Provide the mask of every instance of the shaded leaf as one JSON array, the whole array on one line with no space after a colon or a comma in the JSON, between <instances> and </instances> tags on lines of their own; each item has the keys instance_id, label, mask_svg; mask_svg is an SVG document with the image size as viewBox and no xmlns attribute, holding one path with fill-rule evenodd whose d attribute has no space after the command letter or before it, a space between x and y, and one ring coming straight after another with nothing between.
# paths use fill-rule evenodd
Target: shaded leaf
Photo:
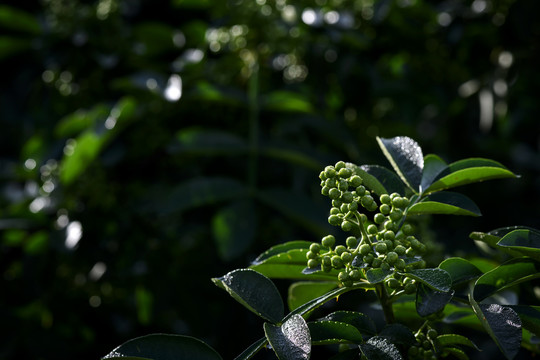
<instances>
[{"instance_id":1,"label":"shaded leaf","mask_svg":"<svg viewBox=\"0 0 540 360\"><path fill-rule=\"evenodd\" d=\"M371 338L365 343L359 346L362 353L366 356L368 360L398 360L403 359L399 351L395 345L391 343L387 338L376 336Z\"/></svg>"},{"instance_id":2,"label":"shaded leaf","mask_svg":"<svg viewBox=\"0 0 540 360\"><path fill-rule=\"evenodd\" d=\"M474 297L476 301L480 301L497 292L503 289L520 283L526 281L540 277L540 263L530 258L515 258L517 259L512 259L492 270L487 272L477 279L474 288Z\"/></svg>"},{"instance_id":3,"label":"shaded leaf","mask_svg":"<svg viewBox=\"0 0 540 360\"><path fill-rule=\"evenodd\" d=\"M386 270L379 268L371 268L373 269L369 269L366 273L366 278L371 284L375 284L383 282L387 277L393 274L393 270Z\"/></svg>"},{"instance_id":4,"label":"shaded leaf","mask_svg":"<svg viewBox=\"0 0 540 360\"><path fill-rule=\"evenodd\" d=\"M263 337L255 342L247 348L239 355L233 360L246 360L250 359L259 351L265 347L268 343L267 337Z\"/></svg>"},{"instance_id":5,"label":"shaded leaf","mask_svg":"<svg viewBox=\"0 0 540 360\"><path fill-rule=\"evenodd\" d=\"M433 154L429 154L424 157L424 167L422 173L422 177L420 187L420 193L424 192L443 171L447 168L447 164L438 156Z\"/></svg>"},{"instance_id":6,"label":"shaded leaf","mask_svg":"<svg viewBox=\"0 0 540 360\"><path fill-rule=\"evenodd\" d=\"M36 35L41 32L40 24L36 18L30 14L20 9L5 5L0 5L0 27L24 32L29 34Z\"/></svg>"},{"instance_id":7,"label":"shaded leaf","mask_svg":"<svg viewBox=\"0 0 540 360\"><path fill-rule=\"evenodd\" d=\"M234 202L230 205L219 210L214 216L212 220L212 230L217 246L218 253L223 260L228 261L234 259L245 252L253 242L255 238L256 222L256 213L254 205L251 200L247 199Z\"/></svg>"},{"instance_id":8,"label":"shaded leaf","mask_svg":"<svg viewBox=\"0 0 540 360\"><path fill-rule=\"evenodd\" d=\"M540 336L540 306L515 305L509 305L509 307L513 309L519 316L522 322L523 327L530 331L537 336Z\"/></svg>"},{"instance_id":9,"label":"shaded leaf","mask_svg":"<svg viewBox=\"0 0 540 360\"><path fill-rule=\"evenodd\" d=\"M417 288L416 299L416 310L420 316L425 317L438 312L444 309L444 308L452 299L454 291L445 292L434 290L425 285L421 283Z\"/></svg>"},{"instance_id":10,"label":"shaded leaf","mask_svg":"<svg viewBox=\"0 0 540 360\"><path fill-rule=\"evenodd\" d=\"M343 322L323 320L319 321L309 322L308 325L311 336L311 340L313 345L344 343L353 343L358 344L362 342L363 340L361 333L357 328L349 324Z\"/></svg>"},{"instance_id":11,"label":"shaded leaf","mask_svg":"<svg viewBox=\"0 0 540 360\"><path fill-rule=\"evenodd\" d=\"M519 252L527 256L540 260L540 232L527 229L519 229L510 232L502 237L497 243L498 246L508 248Z\"/></svg>"},{"instance_id":12,"label":"shaded leaf","mask_svg":"<svg viewBox=\"0 0 540 360\"><path fill-rule=\"evenodd\" d=\"M449 273L444 270L438 268L434 268L430 269L414 269L402 274L412 278L425 284L432 289L437 290L443 292L447 292L451 289L452 281Z\"/></svg>"},{"instance_id":13,"label":"shaded leaf","mask_svg":"<svg viewBox=\"0 0 540 360\"><path fill-rule=\"evenodd\" d=\"M329 282L331 281L325 282L318 281L316 282L311 281L307 282L298 282L294 283L289 287L288 292L288 306L290 311L294 310L303 304L316 298L321 296L334 289L338 286L337 281Z\"/></svg>"},{"instance_id":14,"label":"shaded leaf","mask_svg":"<svg viewBox=\"0 0 540 360\"><path fill-rule=\"evenodd\" d=\"M220 360L221 356L213 349L208 345L202 341L192 337L179 335L157 334L151 334L130 340L116 348L102 359L140 359L165 360L189 359L198 360Z\"/></svg>"},{"instance_id":15,"label":"shaded leaf","mask_svg":"<svg viewBox=\"0 0 540 360\"><path fill-rule=\"evenodd\" d=\"M453 287L469 281L473 279L477 278L483 274L477 267L467 260L462 258L456 257L446 259L440 263L438 267L448 272L452 279L452 285Z\"/></svg>"},{"instance_id":16,"label":"shaded leaf","mask_svg":"<svg viewBox=\"0 0 540 360\"><path fill-rule=\"evenodd\" d=\"M399 345L403 345L407 347L414 345L416 341L414 335L410 329L406 326L402 324L397 323L387 325L379 332L378 336L383 337L388 339L391 343Z\"/></svg>"},{"instance_id":17,"label":"shaded leaf","mask_svg":"<svg viewBox=\"0 0 540 360\"><path fill-rule=\"evenodd\" d=\"M280 321L284 315L284 305L278 290L272 281L263 275L251 269L239 269L231 272L220 278L213 278L212 280L217 286L226 290L232 297L251 311L267 320L276 323Z\"/></svg>"},{"instance_id":18,"label":"shaded leaf","mask_svg":"<svg viewBox=\"0 0 540 360\"><path fill-rule=\"evenodd\" d=\"M385 194L390 194L395 192L404 195L405 193L405 186L399 177L392 171L382 166L376 165L362 165L354 171L364 179L363 183L365 187L371 190L378 195Z\"/></svg>"},{"instance_id":19,"label":"shaded leaf","mask_svg":"<svg viewBox=\"0 0 540 360\"><path fill-rule=\"evenodd\" d=\"M308 326L304 319L299 315L294 315L286 320L280 327L269 323L264 323L264 330L269 343L279 359L282 360L296 360L309 359L311 352L311 339Z\"/></svg>"},{"instance_id":20,"label":"shaded leaf","mask_svg":"<svg viewBox=\"0 0 540 360\"><path fill-rule=\"evenodd\" d=\"M471 216L481 216L480 210L473 201L463 194L450 192L439 192L430 195L410 207L407 212L409 215L430 214L466 215Z\"/></svg>"},{"instance_id":21,"label":"shaded leaf","mask_svg":"<svg viewBox=\"0 0 540 360\"><path fill-rule=\"evenodd\" d=\"M461 345L471 347L477 350L480 350L470 339L464 336L456 334L442 334L437 337L437 341L439 342L442 347L446 347L456 345Z\"/></svg>"},{"instance_id":22,"label":"shaded leaf","mask_svg":"<svg viewBox=\"0 0 540 360\"><path fill-rule=\"evenodd\" d=\"M318 320L335 321L346 323L352 325L358 329L362 334L375 335L377 331L375 324L371 318L364 314L359 312L349 311L335 311Z\"/></svg>"},{"instance_id":23,"label":"shaded leaf","mask_svg":"<svg viewBox=\"0 0 540 360\"><path fill-rule=\"evenodd\" d=\"M447 166L450 173L435 181L425 192L428 193L473 183L488 180L502 178L513 178L518 177L501 164L493 160L478 158L471 158L458 161Z\"/></svg>"},{"instance_id":24,"label":"shaded leaf","mask_svg":"<svg viewBox=\"0 0 540 360\"><path fill-rule=\"evenodd\" d=\"M209 156L228 156L236 154L242 154L248 152L248 146L245 140L229 132L204 128L186 128L179 131L175 134L175 139L168 147L169 152L176 153L185 153Z\"/></svg>"},{"instance_id":25,"label":"shaded leaf","mask_svg":"<svg viewBox=\"0 0 540 360\"><path fill-rule=\"evenodd\" d=\"M283 112L309 113L313 113L313 108L310 102L304 97L298 93L289 91L273 91L273 92L262 97L261 102L262 108L267 110Z\"/></svg>"},{"instance_id":26,"label":"shaded leaf","mask_svg":"<svg viewBox=\"0 0 540 360\"><path fill-rule=\"evenodd\" d=\"M509 307L496 304L478 304L469 293L469 300L476 315L481 322L484 328L495 342L501 351L507 359L513 359L519 351L522 338L522 330L521 321L516 312Z\"/></svg>"},{"instance_id":27,"label":"shaded leaf","mask_svg":"<svg viewBox=\"0 0 540 360\"><path fill-rule=\"evenodd\" d=\"M8 36L0 36L0 60L8 58L21 52L27 51L32 47L32 43L31 39L27 39L19 38Z\"/></svg>"},{"instance_id":28,"label":"shaded leaf","mask_svg":"<svg viewBox=\"0 0 540 360\"><path fill-rule=\"evenodd\" d=\"M407 186L415 192L418 192L420 186L424 164L423 156L421 147L411 138L403 136L400 136L388 139L377 137L377 141L384 154L389 161L396 172Z\"/></svg>"}]
</instances>

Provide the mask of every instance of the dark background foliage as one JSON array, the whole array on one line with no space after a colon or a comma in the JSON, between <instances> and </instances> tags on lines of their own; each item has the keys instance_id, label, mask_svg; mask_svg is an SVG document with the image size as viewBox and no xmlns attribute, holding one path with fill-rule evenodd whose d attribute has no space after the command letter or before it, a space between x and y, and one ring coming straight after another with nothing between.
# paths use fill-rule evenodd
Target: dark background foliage
<instances>
[{"instance_id":1,"label":"dark background foliage","mask_svg":"<svg viewBox=\"0 0 540 360\"><path fill-rule=\"evenodd\" d=\"M0 6L0 269L1 358L36 359L97 359L127 339L153 332L177 333L200 337L230 359L262 335L262 324L211 283L210 278L249 264L258 253L275 244L295 239L316 240L332 230L326 221L328 203L319 194L317 174L323 166L341 159L359 164L385 164L374 137L410 136L419 142L425 153L438 153L449 163L467 157L488 157L500 161L523 178L475 185L463 190L483 209L483 218L431 218L428 236L439 243L439 255L479 255L468 235L473 230L486 231L506 225L539 226L537 205L540 189L540 135L538 103L540 35L540 3L533 0L314 0L177 0L163 1L121 0L43 0L39 2L3 2Z\"/></svg>"}]
</instances>

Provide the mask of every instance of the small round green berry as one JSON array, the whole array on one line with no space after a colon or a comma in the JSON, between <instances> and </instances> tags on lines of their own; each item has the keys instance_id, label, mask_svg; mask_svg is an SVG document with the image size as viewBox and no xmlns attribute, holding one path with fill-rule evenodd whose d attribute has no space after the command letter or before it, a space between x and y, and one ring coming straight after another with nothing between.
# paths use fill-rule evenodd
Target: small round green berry
<instances>
[{"instance_id":1,"label":"small round green berry","mask_svg":"<svg viewBox=\"0 0 540 360\"><path fill-rule=\"evenodd\" d=\"M337 182L335 178L330 178L325 181L325 185L329 187L330 188L336 188L337 186Z\"/></svg>"},{"instance_id":2,"label":"small round green berry","mask_svg":"<svg viewBox=\"0 0 540 360\"><path fill-rule=\"evenodd\" d=\"M378 213L374 215L374 222L377 224L383 224L381 223L385 222L386 218L382 213Z\"/></svg>"},{"instance_id":3,"label":"small round green berry","mask_svg":"<svg viewBox=\"0 0 540 360\"><path fill-rule=\"evenodd\" d=\"M364 195L361 199L361 205L366 208L371 207L371 203L372 205L374 202L374 200L372 196L370 195Z\"/></svg>"},{"instance_id":4,"label":"small round green berry","mask_svg":"<svg viewBox=\"0 0 540 360\"><path fill-rule=\"evenodd\" d=\"M319 173L319 178L323 181L324 181L328 178L327 177L324 170Z\"/></svg>"},{"instance_id":5,"label":"small round green berry","mask_svg":"<svg viewBox=\"0 0 540 360\"><path fill-rule=\"evenodd\" d=\"M411 237L412 239L410 241L411 247L416 250L419 250L421 247L422 243L417 239L413 237Z\"/></svg>"},{"instance_id":6,"label":"small round green berry","mask_svg":"<svg viewBox=\"0 0 540 360\"><path fill-rule=\"evenodd\" d=\"M368 264L372 264L372 263L375 259L376 258L372 255L374 254L368 254L366 255L362 258L362 259L364 263Z\"/></svg>"},{"instance_id":7,"label":"small round green berry","mask_svg":"<svg viewBox=\"0 0 540 360\"><path fill-rule=\"evenodd\" d=\"M354 197L355 196L351 193L353 192L346 191L342 194L341 199L344 203L351 203L353 201Z\"/></svg>"},{"instance_id":8,"label":"small round green berry","mask_svg":"<svg viewBox=\"0 0 540 360\"><path fill-rule=\"evenodd\" d=\"M390 195L391 200L394 200L395 198L400 196L400 194L399 194L395 192L391 194Z\"/></svg>"},{"instance_id":9,"label":"small round green berry","mask_svg":"<svg viewBox=\"0 0 540 360\"><path fill-rule=\"evenodd\" d=\"M359 250L361 255L368 255L372 250L370 245L368 244L362 244Z\"/></svg>"},{"instance_id":10,"label":"small round green berry","mask_svg":"<svg viewBox=\"0 0 540 360\"><path fill-rule=\"evenodd\" d=\"M358 244L358 241L356 237L352 236L348 237L347 236L346 243L347 247L351 249L354 248L356 248Z\"/></svg>"},{"instance_id":11,"label":"small round green berry","mask_svg":"<svg viewBox=\"0 0 540 360\"><path fill-rule=\"evenodd\" d=\"M343 179L342 179L340 180L339 180L337 188L342 191L347 191L349 187L349 185L347 181Z\"/></svg>"},{"instance_id":12,"label":"small round green berry","mask_svg":"<svg viewBox=\"0 0 540 360\"><path fill-rule=\"evenodd\" d=\"M351 231L354 225L352 222L345 220L341 223L341 227L343 231L347 232Z\"/></svg>"},{"instance_id":13,"label":"small round green berry","mask_svg":"<svg viewBox=\"0 0 540 360\"><path fill-rule=\"evenodd\" d=\"M391 208L390 205L386 204L382 204L379 208L379 210L382 214L387 215L391 212Z\"/></svg>"},{"instance_id":14,"label":"small round green berry","mask_svg":"<svg viewBox=\"0 0 540 360\"><path fill-rule=\"evenodd\" d=\"M319 261L318 261L315 259L309 259L307 263L308 268L312 269L317 267L319 265Z\"/></svg>"},{"instance_id":15,"label":"small round green berry","mask_svg":"<svg viewBox=\"0 0 540 360\"><path fill-rule=\"evenodd\" d=\"M332 235L328 235L324 237L323 237L321 242L322 246L329 248L331 248L334 246L335 242L336 241L334 236Z\"/></svg>"},{"instance_id":16,"label":"small round green berry","mask_svg":"<svg viewBox=\"0 0 540 360\"><path fill-rule=\"evenodd\" d=\"M404 224L402 227L402 232L406 235L408 236L413 234L414 233L414 229L412 225L410 224Z\"/></svg>"},{"instance_id":17,"label":"small round green berry","mask_svg":"<svg viewBox=\"0 0 540 360\"><path fill-rule=\"evenodd\" d=\"M406 256L409 257L414 257L416 254L415 250L411 247L409 247L406 251Z\"/></svg>"},{"instance_id":18,"label":"small round green berry","mask_svg":"<svg viewBox=\"0 0 540 360\"><path fill-rule=\"evenodd\" d=\"M422 347L426 350L430 350L432 346L431 342L428 340L424 340L422 343ZM432 354L428 355L431 356L431 355Z\"/></svg>"},{"instance_id":19,"label":"small round green berry","mask_svg":"<svg viewBox=\"0 0 540 360\"><path fill-rule=\"evenodd\" d=\"M370 224L369 226L368 224L366 231L367 229L368 234L374 235L378 233L378 227L376 225L372 224Z\"/></svg>"},{"instance_id":20,"label":"small round green berry","mask_svg":"<svg viewBox=\"0 0 540 360\"><path fill-rule=\"evenodd\" d=\"M427 335L428 339L435 340L438 336L438 331L432 328L427 331Z\"/></svg>"},{"instance_id":21,"label":"small round green berry","mask_svg":"<svg viewBox=\"0 0 540 360\"><path fill-rule=\"evenodd\" d=\"M382 261L380 268L385 271L391 270L390 269L391 267L389 263L385 261Z\"/></svg>"},{"instance_id":22,"label":"small round green berry","mask_svg":"<svg viewBox=\"0 0 540 360\"><path fill-rule=\"evenodd\" d=\"M321 194L325 196L329 196L329 191L332 189L326 186L323 186L321 189Z\"/></svg>"},{"instance_id":23,"label":"small round green berry","mask_svg":"<svg viewBox=\"0 0 540 360\"><path fill-rule=\"evenodd\" d=\"M397 229L397 224L395 223L391 220L388 220L384 222L384 225L383 225L386 230L391 230L395 232Z\"/></svg>"},{"instance_id":24,"label":"small round green berry","mask_svg":"<svg viewBox=\"0 0 540 360\"><path fill-rule=\"evenodd\" d=\"M309 251L306 252L306 257L308 260L311 259L317 259L318 255L315 252Z\"/></svg>"},{"instance_id":25,"label":"small round green berry","mask_svg":"<svg viewBox=\"0 0 540 360\"><path fill-rule=\"evenodd\" d=\"M357 211L358 207L358 203L355 201L351 201L349 204L349 211Z\"/></svg>"},{"instance_id":26,"label":"small round green berry","mask_svg":"<svg viewBox=\"0 0 540 360\"><path fill-rule=\"evenodd\" d=\"M340 256L336 255L335 255L331 257L332 266L337 269L344 267L343 266L343 262Z\"/></svg>"},{"instance_id":27,"label":"small round green berry","mask_svg":"<svg viewBox=\"0 0 540 360\"><path fill-rule=\"evenodd\" d=\"M338 279L343 282L344 281L348 280L349 278L349 274L347 272L341 271L338 275Z\"/></svg>"},{"instance_id":28,"label":"small round green berry","mask_svg":"<svg viewBox=\"0 0 540 360\"><path fill-rule=\"evenodd\" d=\"M343 204L342 204L340 208L340 212L344 214L347 214L349 210L349 204L345 204L347 203Z\"/></svg>"},{"instance_id":29,"label":"small round green berry","mask_svg":"<svg viewBox=\"0 0 540 360\"><path fill-rule=\"evenodd\" d=\"M392 221L397 222L403 217L403 211L399 209L394 209L390 212L389 216Z\"/></svg>"},{"instance_id":30,"label":"small round green berry","mask_svg":"<svg viewBox=\"0 0 540 360\"><path fill-rule=\"evenodd\" d=\"M421 259L421 260L415 263L414 262L414 267L418 269L424 269L426 267L426 263L425 260Z\"/></svg>"},{"instance_id":31,"label":"small round green berry","mask_svg":"<svg viewBox=\"0 0 540 360\"><path fill-rule=\"evenodd\" d=\"M352 174L352 170L348 168L344 167L346 168L341 168L338 173L339 176L343 178L349 178Z\"/></svg>"},{"instance_id":32,"label":"small round green berry","mask_svg":"<svg viewBox=\"0 0 540 360\"><path fill-rule=\"evenodd\" d=\"M341 213L340 209L336 207L332 207L330 211L330 215L336 215Z\"/></svg>"},{"instance_id":33,"label":"small round green berry","mask_svg":"<svg viewBox=\"0 0 540 360\"><path fill-rule=\"evenodd\" d=\"M331 178L335 177L337 173L336 172L335 168L332 166L327 166L324 171L326 178Z\"/></svg>"},{"instance_id":34,"label":"small round green berry","mask_svg":"<svg viewBox=\"0 0 540 360\"><path fill-rule=\"evenodd\" d=\"M406 284L405 283L404 290L407 295L408 294L412 294L416 292L416 284L410 283Z\"/></svg>"},{"instance_id":35,"label":"small round green berry","mask_svg":"<svg viewBox=\"0 0 540 360\"><path fill-rule=\"evenodd\" d=\"M312 243L310 246L309 250L316 254L318 254L319 253L321 249L320 244L316 243Z\"/></svg>"},{"instance_id":36,"label":"small round green berry","mask_svg":"<svg viewBox=\"0 0 540 360\"><path fill-rule=\"evenodd\" d=\"M329 192L328 196L332 199L336 199L340 198L341 194L341 191L336 188L333 188L329 190Z\"/></svg>"},{"instance_id":37,"label":"small round green berry","mask_svg":"<svg viewBox=\"0 0 540 360\"><path fill-rule=\"evenodd\" d=\"M357 187L356 188L355 190L358 196L363 196L365 194L366 190L366 188L362 185L361 185Z\"/></svg>"},{"instance_id":38,"label":"small round green berry","mask_svg":"<svg viewBox=\"0 0 540 360\"><path fill-rule=\"evenodd\" d=\"M397 270L402 271L406 268L406 264L404 260L404 259L399 258L394 264L394 266Z\"/></svg>"},{"instance_id":39,"label":"small round green berry","mask_svg":"<svg viewBox=\"0 0 540 360\"><path fill-rule=\"evenodd\" d=\"M418 347L413 345L408 349L408 353L409 357L415 357L419 355L419 349Z\"/></svg>"},{"instance_id":40,"label":"small round green berry","mask_svg":"<svg viewBox=\"0 0 540 360\"><path fill-rule=\"evenodd\" d=\"M387 286L391 289L396 289L400 287L401 285L401 284L398 280L394 278L391 278L387 280Z\"/></svg>"},{"instance_id":41,"label":"small round green berry","mask_svg":"<svg viewBox=\"0 0 540 360\"><path fill-rule=\"evenodd\" d=\"M398 254L395 252L392 251L387 253L386 261L391 265L395 264L396 262L399 258Z\"/></svg>"},{"instance_id":42,"label":"small round green berry","mask_svg":"<svg viewBox=\"0 0 540 360\"><path fill-rule=\"evenodd\" d=\"M386 230L384 234L384 239L387 240L391 240L391 241L395 239L395 235L394 231L390 230Z\"/></svg>"},{"instance_id":43,"label":"small round green berry","mask_svg":"<svg viewBox=\"0 0 540 360\"><path fill-rule=\"evenodd\" d=\"M341 258L345 264L350 264L353 259L353 255L349 252L344 252L341 254Z\"/></svg>"},{"instance_id":44,"label":"small round green berry","mask_svg":"<svg viewBox=\"0 0 540 360\"><path fill-rule=\"evenodd\" d=\"M381 267L382 263L383 263L382 259L378 258L374 258L372 262L371 263L372 267L377 268Z\"/></svg>"},{"instance_id":45,"label":"small round green berry","mask_svg":"<svg viewBox=\"0 0 540 360\"><path fill-rule=\"evenodd\" d=\"M346 167L346 165L344 161L338 161L335 165L335 169L336 171L340 171L341 169Z\"/></svg>"},{"instance_id":46,"label":"small round green berry","mask_svg":"<svg viewBox=\"0 0 540 360\"><path fill-rule=\"evenodd\" d=\"M345 246L341 245L337 245L339 246L336 246L335 251L337 255L340 255L347 250Z\"/></svg>"},{"instance_id":47,"label":"small round green berry","mask_svg":"<svg viewBox=\"0 0 540 360\"><path fill-rule=\"evenodd\" d=\"M389 251L393 249L394 248L394 244L392 240L388 240L386 239L381 242L384 242L387 246L387 250Z\"/></svg>"},{"instance_id":48,"label":"small round green berry","mask_svg":"<svg viewBox=\"0 0 540 360\"><path fill-rule=\"evenodd\" d=\"M349 180L350 185L355 188L359 187L363 183L363 179L359 176L357 175L353 175Z\"/></svg>"},{"instance_id":49,"label":"small round green berry","mask_svg":"<svg viewBox=\"0 0 540 360\"><path fill-rule=\"evenodd\" d=\"M390 205L391 203L391 199L389 195L387 194L381 194L379 198L381 203L384 204Z\"/></svg>"},{"instance_id":50,"label":"small round green berry","mask_svg":"<svg viewBox=\"0 0 540 360\"><path fill-rule=\"evenodd\" d=\"M331 265L327 265L323 264L322 263L321 268L324 272L331 272L332 268Z\"/></svg>"},{"instance_id":51,"label":"small round green berry","mask_svg":"<svg viewBox=\"0 0 540 360\"><path fill-rule=\"evenodd\" d=\"M330 224L336 226L340 225L342 223L342 219L337 215L330 215L328 218L329 225Z\"/></svg>"},{"instance_id":52,"label":"small round green berry","mask_svg":"<svg viewBox=\"0 0 540 360\"><path fill-rule=\"evenodd\" d=\"M325 266L330 267L331 265L331 257L328 255L327 255L322 258L322 265Z\"/></svg>"},{"instance_id":53,"label":"small round green berry","mask_svg":"<svg viewBox=\"0 0 540 360\"><path fill-rule=\"evenodd\" d=\"M361 274L359 270L355 269L354 269L350 271L349 274L350 279L354 281L357 281L361 279Z\"/></svg>"},{"instance_id":54,"label":"small round green berry","mask_svg":"<svg viewBox=\"0 0 540 360\"><path fill-rule=\"evenodd\" d=\"M406 248L402 245L398 245L394 248L394 252L395 252L400 256L401 256L405 255L406 251Z\"/></svg>"},{"instance_id":55,"label":"small round green berry","mask_svg":"<svg viewBox=\"0 0 540 360\"><path fill-rule=\"evenodd\" d=\"M375 251L381 254L385 254L387 251L387 245L383 242L378 242L375 246Z\"/></svg>"},{"instance_id":56,"label":"small round green berry","mask_svg":"<svg viewBox=\"0 0 540 360\"><path fill-rule=\"evenodd\" d=\"M332 206L338 208L340 208L343 203L341 200L337 199L333 199L332 202Z\"/></svg>"}]
</instances>

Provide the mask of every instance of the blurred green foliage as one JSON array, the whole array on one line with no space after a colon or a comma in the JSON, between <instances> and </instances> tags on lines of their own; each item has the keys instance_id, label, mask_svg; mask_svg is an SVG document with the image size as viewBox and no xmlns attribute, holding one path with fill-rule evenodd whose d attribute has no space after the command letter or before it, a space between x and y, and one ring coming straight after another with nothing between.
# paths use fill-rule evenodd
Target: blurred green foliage
<instances>
[{"instance_id":1,"label":"blurred green foliage","mask_svg":"<svg viewBox=\"0 0 540 360\"><path fill-rule=\"evenodd\" d=\"M227 358L235 356L254 338L247 325L256 319L227 301L208 279L232 268L244 266L270 245L297 239L315 240L331 230L326 222L326 204L319 194L317 174L324 165L342 159L359 163L381 163L373 137L403 135L416 138L427 152L445 154L449 161L477 155L496 159L524 177L494 197L492 185L471 188L485 215L482 220L432 220L439 232L438 241L471 246L466 237L474 225L479 231L510 224L536 225L538 208L534 200L514 212L501 211L501 202L507 206L517 200L540 198L538 104L540 24L540 3L533 0L456 0L443 2L422 0L182 0L160 1L124 0L44 0L37 2L4 1L0 7L0 225L1 314L2 318L0 357L26 359L96 359L124 340L151 332L183 333L204 339ZM245 330L245 341L237 344L238 334L229 330L239 322ZM457 245L446 250L449 254L461 251Z\"/></svg>"}]
</instances>

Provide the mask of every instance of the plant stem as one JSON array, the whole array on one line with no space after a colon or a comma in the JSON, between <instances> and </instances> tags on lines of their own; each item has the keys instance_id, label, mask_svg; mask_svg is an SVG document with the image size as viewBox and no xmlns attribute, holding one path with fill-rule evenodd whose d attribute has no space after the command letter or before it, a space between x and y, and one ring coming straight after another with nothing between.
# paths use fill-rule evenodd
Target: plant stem
<instances>
[{"instance_id":1,"label":"plant stem","mask_svg":"<svg viewBox=\"0 0 540 360\"><path fill-rule=\"evenodd\" d=\"M251 74L248 85L248 102L249 124L249 156L248 179L249 188L251 193L254 193L256 189L257 165L259 145L258 143L259 129L259 110L258 97L259 87L258 82L259 70L258 63L256 62L251 65Z\"/></svg>"},{"instance_id":2,"label":"plant stem","mask_svg":"<svg viewBox=\"0 0 540 360\"><path fill-rule=\"evenodd\" d=\"M387 290L383 284L377 284L375 290L383 310L384 316L387 324L391 324L395 322L395 319L392 304L391 298L388 294Z\"/></svg>"}]
</instances>

